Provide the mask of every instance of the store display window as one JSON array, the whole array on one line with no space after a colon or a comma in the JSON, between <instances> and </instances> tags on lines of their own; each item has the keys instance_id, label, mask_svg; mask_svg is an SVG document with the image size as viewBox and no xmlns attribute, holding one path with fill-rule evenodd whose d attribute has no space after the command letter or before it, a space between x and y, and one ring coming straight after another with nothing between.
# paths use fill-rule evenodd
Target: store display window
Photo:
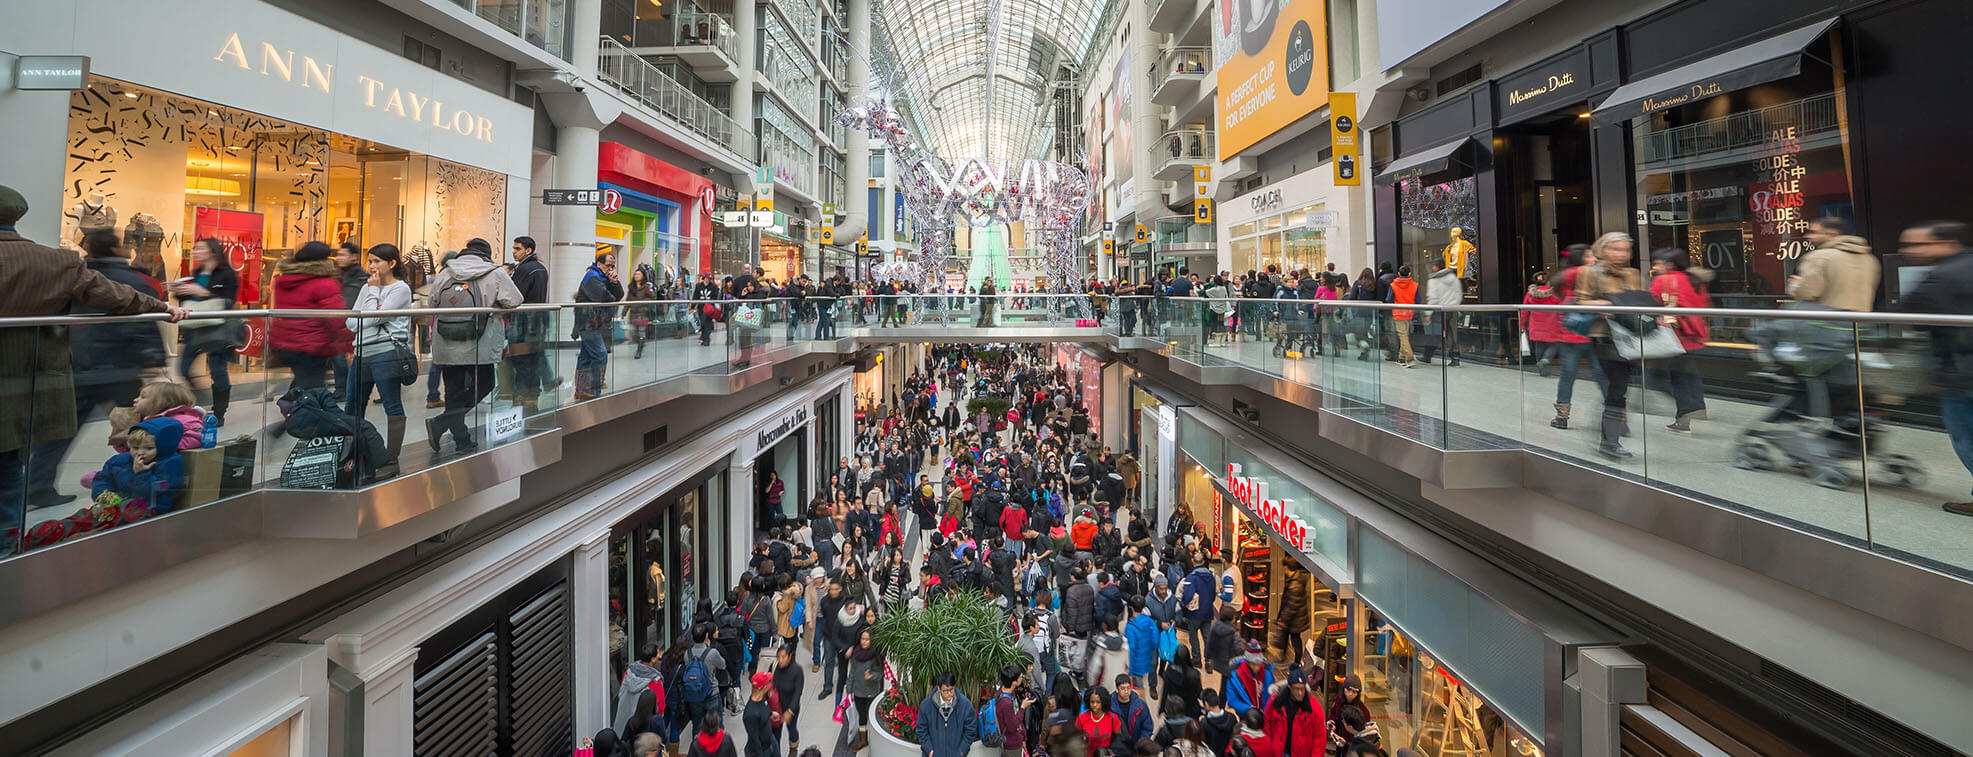
<instances>
[{"instance_id":1,"label":"store display window","mask_svg":"<svg viewBox=\"0 0 1973 757\"><path fill-rule=\"evenodd\" d=\"M1829 215L1855 222L1851 184L1849 136L1842 83L1827 66L1808 63L1801 75L1680 105L1632 121L1634 173L1641 220L1639 255L1661 248L1685 249L1693 265L1709 268L1717 275L1711 287L1719 307L1760 307L1781 299L1801 257L1813 247L1805 237L1810 220Z\"/></svg>"},{"instance_id":2,"label":"store display window","mask_svg":"<svg viewBox=\"0 0 1973 757\"><path fill-rule=\"evenodd\" d=\"M619 677L645 643L665 648L685 639L686 628L700 599L712 595L716 584L709 584L703 567L708 556L720 551L717 542L709 542L704 520L706 500L721 486L721 474L710 476L679 494L658 501L615 528L610 547L609 636L613 675Z\"/></svg>"},{"instance_id":3,"label":"store display window","mask_svg":"<svg viewBox=\"0 0 1973 757\"><path fill-rule=\"evenodd\" d=\"M1336 592L1301 564L1284 546L1266 533L1259 523L1237 509L1233 512L1235 541L1236 607L1240 608L1239 625L1243 639L1262 642L1270 659L1286 664L1300 664L1310 675L1318 700L1327 702L1338 694L1348 670L1348 609Z\"/></svg>"},{"instance_id":4,"label":"store display window","mask_svg":"<svg viewBox=\"0 0 1973 757\"><path fill-rule=\"evenodd\" d=\"M1318 203L1229 227L1232 273L1243 274L1250 270L1261 271L1270 266L1278 266L1281 271L1309 270L1323 271L1327 262L1327 227L1309 225L1310 214L1324 210L1325 205Z\"/></svg>"},{"instance_id":5,"label":"store display window","mask_svg":"<svg viewBox=\"0 0 1973 757\"><path fill-rule=\"evenodd\" d=\"M1398 247L1400 263L1412 269L1413 277L1421 282L1439 267L1453 268L1464 282L1468 293L1475 291L1479 272L1478 208L1475 179L1471 174L1432 182L1434 177L1408 179L1397 184L1399 211Z\"/></svg>"},{"instance_id":6,"label":"store display window","mask_svg":"<svg viewBox=\"0 0 1973 757\"><path fill-rule=\"evenodd\" d=\"M1363 698L1386 751L1405 747L1430 755L1452 755L1539 756L1542 752L1537 741L1502 717L1498 711L1435 657L1415 644L1374 609L1361 603L1356 673L1363 683Z\"/></svg>"},{"instance_id":7,"label":"store display window","mask_svg":"<svg viewBox=\"0 0 1973 757\"><path fill-rule=\"evenodd\" d=\"M1202 551L1210 559L1216 560L1222 558L1223 536L1226 508L1230 506L1214 484L1213 479L1203 467L1186 457L1179 478L1179 498L1193 524L1194 535L1198 537Z\"/></svg>"},{"instance_id":8,"label":"store display window","mask_svg":"<svg viewBox=\"0 0 1973 757\"><path fill-rule=\"evenodd\" d=\"M497 241L506 238L506 175L117 80L93 76L90 85L71 94L68 170L64 178L64 243L76 242L83 232L105 227L119 232L135 253L135 263L158 279L177 278L187 270L191 242L212 235L226 240L242 273L241 305L268 305L264 295L279 260L306 241L397 244L428 272L445 250L457 249L473 236Z\"/></svg>"}]
</instances>

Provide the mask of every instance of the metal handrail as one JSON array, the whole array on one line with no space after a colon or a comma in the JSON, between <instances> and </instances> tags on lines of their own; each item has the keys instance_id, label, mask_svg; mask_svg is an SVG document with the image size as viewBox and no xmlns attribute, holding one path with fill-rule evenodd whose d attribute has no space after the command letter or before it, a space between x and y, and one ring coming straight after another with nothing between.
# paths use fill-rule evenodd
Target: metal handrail
<instances>
[{"instance_id":1,"label":"metal handrail","mask_svg":"<svg viewBox=\"0 0 1973 757\"><path fill-rule=\"evenodd\" d=\"M737 299L701 300L695 299L621 300L616 302L528 304L510 308L419 308L375 311L291 309L235 309L219 311L197 311L187 316L185 320L265 318L367 318L424 317L440 315L497 314L557 311L566 308L593 308L676 305L690 306L732 303L794 303L795 298L770 297L757 299ZM88 326L132 322L169 321L168 315L162 312L128 315L73 315L0 317L0 328L40 326ZM1079 293L1040 292L1018 293L1003 292L990 295L963 292L947 293L889 294L856 293L831 296L809 295L802 300L832 300L850 298L939 298L991 296L997 298L1087 298L1095 295Z\"/></svg>"},{"instance_id":2,"label":"metal handrail","mask_svg":"<svg viewBox=\"0 0 1973 757\"><path fill-rule=\"evenodd\" d=\"M1186 302L1225 302L1329 308L1345 308L1459 313L1538 312L1584 312L1596 314L1661 315L1727 318L1757 318L1845 323L1868 323L1973 327L1973 315L1860 312L1831 310L1653 307L1525 304L1498 304L1446 305L1382 303L1351 300L1319 300L1256 298L1212 298L1192 296L1136 295L1115 295L1120 299L1138 299Z\"/></svg>"}]
</instances>

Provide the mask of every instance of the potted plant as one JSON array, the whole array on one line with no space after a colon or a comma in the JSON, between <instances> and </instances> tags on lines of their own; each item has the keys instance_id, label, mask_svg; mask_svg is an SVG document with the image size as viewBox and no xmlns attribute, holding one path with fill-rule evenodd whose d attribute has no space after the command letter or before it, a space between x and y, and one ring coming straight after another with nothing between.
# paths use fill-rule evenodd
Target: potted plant
<instances>
[{"instance_id":1,"label":"potted plant","mask_svg":"<svg viewBox=\"0 0 1973 757\"><path fill-rule=\"evenodd\" d=\"M872 757L914 757L919 754L915 726L918 706L930 692L933 679L943 672L952 671L957 677L959 691L978 705L985 689L995 686L1000 669L1008 664L1025 664L1026 657L1017 645L1012 626L1001 618L998 608L977 591L950 592L923 608L885 612L872 628L873 639L883 651L895 678L891 685L871 706L871 719L875 721L871 743Z\"/></svg>"}]
</instances>

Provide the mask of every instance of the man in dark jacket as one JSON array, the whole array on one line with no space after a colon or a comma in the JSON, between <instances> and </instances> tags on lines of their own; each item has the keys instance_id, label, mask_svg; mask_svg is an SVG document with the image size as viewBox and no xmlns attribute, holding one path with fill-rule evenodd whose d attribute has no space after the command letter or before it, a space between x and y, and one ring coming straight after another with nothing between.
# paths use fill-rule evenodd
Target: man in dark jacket
<instances>
[{"instance_id":1,"label":"man in dark jacket","mask_svg":"<svg viewBox=\"0 0 1973 757\"><path fill-rule=\"evenodd\" d=\"M1934 221L1913 226L1900 234L1900 252L1934 266L1911 292L1903 297L1899 309L1910 312L1959 315L1973 313L1973 255L1966 254L1967 225L1956 221ZM1932 348L1929 363L1933 383L1941 389L1939 399L1944 425L1963 466L1973 472L1973 328L1925 327L1930 333ZM1945 502L1944 511L1973 517L1973 501Z\"/></svg>"},{"instance_id":2,"label":"man in dark jacket","mask_svg":"<svg viewBox=\"0 0 1973 757\"><path fill-rule=\"evenodd\" d=\"M1118 718L1120 723L1112 744L1112 752L1117 755L1134 754L1135 746L1142 740L1152 738L1154 724L1149 709L1143 697L1136 695L1134 681L1129 674L1119 674L1114 678L1115 688L1111 698L1110 709Z\"/></svg>"},{"instance_id":3,"label":"man in dark jacket","mask_svg":"<svg viewBox=\"0 0 1973 757\"><path fill-rule=\"evenodd\" d=\"M1116 531L1113 519L1107 516L1098 522L1098 531L1092 539L1092 550L1098 561L1099 565L1107 565L1120 555L1123 543L1122 536Z\"/></svg>"},{"instance_id":4,"label":"man in dark jacket","mask_svg":"<svg viewBox=\"0 0 1973 757\"><path fill-rule=\"evenodd\" d=\"M513 392L516 402L531 405L535 403L541 390L554 383L549 376L547 334L554 315L545 313L516 313L509 316L509 356L515 384ZM522 304L543 304L548 302L548 270L538 259L535 240L527 236L518 236L512 242L512 258L517 261L510 276L522 296Z\"/></svg>"},{"instance_id":5,"label":"man in dark jacket","mask_svg":"<svg viewBox=\"0 0 1973 757\"><path fill-rule=\"evenodd\" d=\"M79 427L107 407L131 407L142 387L142 372L166 365L166 349L156 323L135 322L69 327L69 368L73 373L74 422ZM162 285L129 262L130 253L114 230L92 230L84 239L86 269L122 287L152 298L163 298ZM39 508L72 502L76 495L59 494L56 489L57 469L75 438L71 435L38 443L32 449L28 479L28 503ZM104 311L78 303L70 308L74 315L99 315ZM0 530L21 526L19 518L10 522L0 521ZM0 544L0 556L8 553L12 543Z\"/></svg>"},{"instance_id":6,"label":"man in dark jacket","mask_svg":"<svg viewBox=\"0 0 1973 757\"><path fill-rule=\"evenodd\" d=\"M1094 616L1097 625L1104 628L1112 627L1124 610L1124 598L1121 588L1115 583L1111 574L1106 571L1098 574L1097 579L1098 586L1095 593Z\"/></svg>"},{"instance_id":7,"label":"man in dark jacket","mask_svg":"<svg viewBox=\"0 0 1973 757\"><path fill-rule=\"evenodd\" d=\"M577 358L574 398L577 402L592 399L601 394L608 358L608 339L616 308L592 307L575 309L574 316L580 347ZM614 255L606 254L598 257L585 272L574 298L577 303L611 303L621 301L625 291L618 279Z\"/></svg>"},{"instance_id":8,"label":"man in dark jacket","mask_svg":"<svg viewBox=\"0 0 1973 757\"><path fill-rule=\"evenodd\" d=\"M698 325L701 346L709 346L714 329L714 313L720 310L719 303L722 298L720 284L709 275L701 274L693 287L691 296L694 310L694 317Z\"/></svg>"},{"instance_id":9,"label":"man in dark jacket","mask_svg":"<svg viewBox=\"0 0 1973 757\"><path fill-rule=\"evenodd\" d=\"M1097 599L1095 589L1089 585L1085 579L1086 574L1078 567L1071 572L1071 579L1062 596L1062 619L1064 630L1069 633L1084 636L1094 631L1097 626L1096 613Z\"/></svg>"}]
</instances>

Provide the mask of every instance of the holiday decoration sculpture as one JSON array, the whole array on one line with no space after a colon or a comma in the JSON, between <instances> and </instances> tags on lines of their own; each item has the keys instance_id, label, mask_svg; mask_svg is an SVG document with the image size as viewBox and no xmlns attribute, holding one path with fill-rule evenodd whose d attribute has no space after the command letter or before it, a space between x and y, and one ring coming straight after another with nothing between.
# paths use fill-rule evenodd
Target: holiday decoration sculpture
<instances>
[{"instance_id":1,"label":"holiday decoration sculpture","mask_svg":"<svg viewBox=\"0 0 1973 757\"><path fill-rule=\"evenodd\" d=\"M933 287L953 249L952 231L960 221L975 227L1024 221L1036 246L1046 250L1046 274L1056 283L1080 280L1074 230L1093 193L1087 173L1077 166L1052 161L982 157L970 158L956 166L920 145L892 104L880 98L860 97L834 119L835 124L869 132L885 141L899 171L899 190L911 212L920 250L913 279Z\"/></svg>"}]
</instances>

